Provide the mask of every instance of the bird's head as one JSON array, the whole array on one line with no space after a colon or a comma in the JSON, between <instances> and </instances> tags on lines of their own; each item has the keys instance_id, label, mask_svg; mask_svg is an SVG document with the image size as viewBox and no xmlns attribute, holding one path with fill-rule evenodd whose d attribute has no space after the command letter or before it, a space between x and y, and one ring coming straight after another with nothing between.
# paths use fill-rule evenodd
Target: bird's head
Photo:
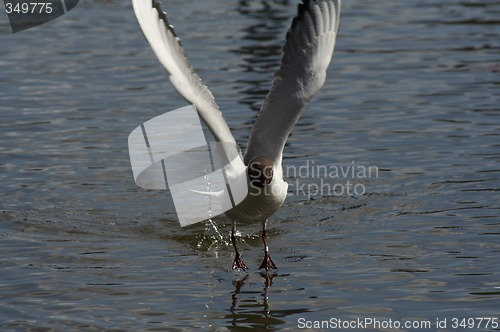
<instances>
[{"instance_id":1,"label":"bird's head","mask_svg":"<svg viewBox=\"0 0 500 332\"><path fill-rule=\"evenodd\" d=\"M273 178L274 170L274 166L273 162L269 158L262 156L258 156L251 159L248 165L248 176L251 186L254 187L262 188L270 184Z\"/></svg>"}]
</instances>

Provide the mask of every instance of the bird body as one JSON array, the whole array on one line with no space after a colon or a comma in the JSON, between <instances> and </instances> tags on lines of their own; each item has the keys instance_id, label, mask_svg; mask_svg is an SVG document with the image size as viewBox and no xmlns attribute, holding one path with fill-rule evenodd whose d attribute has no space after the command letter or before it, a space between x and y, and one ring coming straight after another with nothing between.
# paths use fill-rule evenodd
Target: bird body
<instances>
[{"instance_id":1,"label":"bird body","mask_svg":"<svg viewBox=\"0 0 500 332\"><path fill-rule=\"evenodd\" d=\"M253 186L249 181L248 189L248 193L244 200L235 207L225 213L231 220L236 220L242 223L248 223L261 222L265 220L275 213L282 205L287 195L288 184L283 179L280 173L281 171L281 167L275 167L275 173L270 184L264 187Z\"/></svg>"}]
</instances>

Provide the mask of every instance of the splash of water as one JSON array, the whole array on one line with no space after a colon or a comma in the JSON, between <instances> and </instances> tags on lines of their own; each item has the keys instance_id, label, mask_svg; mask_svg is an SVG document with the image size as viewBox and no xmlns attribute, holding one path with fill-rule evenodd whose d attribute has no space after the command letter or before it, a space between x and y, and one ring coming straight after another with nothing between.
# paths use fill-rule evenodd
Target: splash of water
<instances>
[{"instance_id":1,"label":"splash of water","mask_svg":"<svg viewBox=\"0 0 500 332\"><path fill-rule=\"evenodd\" d=\"M225 243L224 238L216 225L212 219L212 204L211 200L212 200L214 196L206 195L205 196L206 200L207 198L208 206L208 215L209 217L205 223L205 233L207 234L211 234L209 233L216 234L211 237L213 238L221 242L221 243ZM212 188L210 179L208 175L209 173L206 168L205 170L204 168L205 176L204 174L204 178L206 181L206 186L205 188L207 192L212 192Z\"/></svg>"}]
</instances>

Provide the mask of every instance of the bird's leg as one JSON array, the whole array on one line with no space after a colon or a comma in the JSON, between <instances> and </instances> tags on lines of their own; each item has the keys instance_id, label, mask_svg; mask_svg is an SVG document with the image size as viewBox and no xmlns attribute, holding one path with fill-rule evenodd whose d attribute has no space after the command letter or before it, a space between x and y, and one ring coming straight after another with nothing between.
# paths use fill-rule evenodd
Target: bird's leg
<instances>
[{"instance_id":1,"label":"bird's leg","mask_svg":"<svg viewBox=\"0 0 500 332\"><path fill-rule=\"evenodd\" d=\"M238 269L247 270L248 268L245 263L241 260L241 256L238 250L236 245L235 226L235 222L234 220L232 224L231 239L235 252L235 258L232 265L232 269Z\"/></svg>"},{"instance_id":2,"label":"bird's leg","mask_svg":"<svg viewBox=\"0 0 500 332\"><path fill-rule=\"evenodd\" d=\"M264 245L264 250L265 256L263 261L259 268L260 269L264 268L267 271L272 268L273 269L277 269L277 267L270 256L268 247L266 241L267 236L266 235L266 229L267 219L262 223L263 227L262 234L261 238L262 238Z\"/></svg>"}]
</instances>

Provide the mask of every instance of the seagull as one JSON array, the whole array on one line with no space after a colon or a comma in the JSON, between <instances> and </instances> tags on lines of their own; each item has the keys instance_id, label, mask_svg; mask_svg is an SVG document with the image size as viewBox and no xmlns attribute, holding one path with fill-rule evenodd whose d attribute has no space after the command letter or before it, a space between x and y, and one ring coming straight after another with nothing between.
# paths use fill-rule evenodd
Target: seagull
<instances>
[{"instance_id":1,"label":"seagull","mask_svg":"<svg viewBox=\"0 0 500 332\"><path fill-rule=\"evenodd\" d=\"M325 82L326 73L332 57L340 22L341 0L303 0L298 6L298 13L294 18L286 36L280 68L275 74L271 87L263 103L258 116L251 130L242 163L235 163L236 167L245 167L248 184L248 195L237 205L224 213L232 220L231 240L236 254L231 268L246 270L247 266L242 260L236 244L236 222L247 223L261 222L264 248L264 258L259 268L267 271L277 268L270 255L267 243L266 228L268 218L280 208L286 198L288 185L283 178L282 162L284 146L297 120L312 97L316 95ZM180 41L159 2L155 0L132 0L134 11L141 29L158 59L169 75L169 79L180 95L188 102L194 105L200 117L214 136L216 141L231 144L236 147L236 142L216 103L212 93L197 74L189 61Z\"/></svg>"}]
</instances>

